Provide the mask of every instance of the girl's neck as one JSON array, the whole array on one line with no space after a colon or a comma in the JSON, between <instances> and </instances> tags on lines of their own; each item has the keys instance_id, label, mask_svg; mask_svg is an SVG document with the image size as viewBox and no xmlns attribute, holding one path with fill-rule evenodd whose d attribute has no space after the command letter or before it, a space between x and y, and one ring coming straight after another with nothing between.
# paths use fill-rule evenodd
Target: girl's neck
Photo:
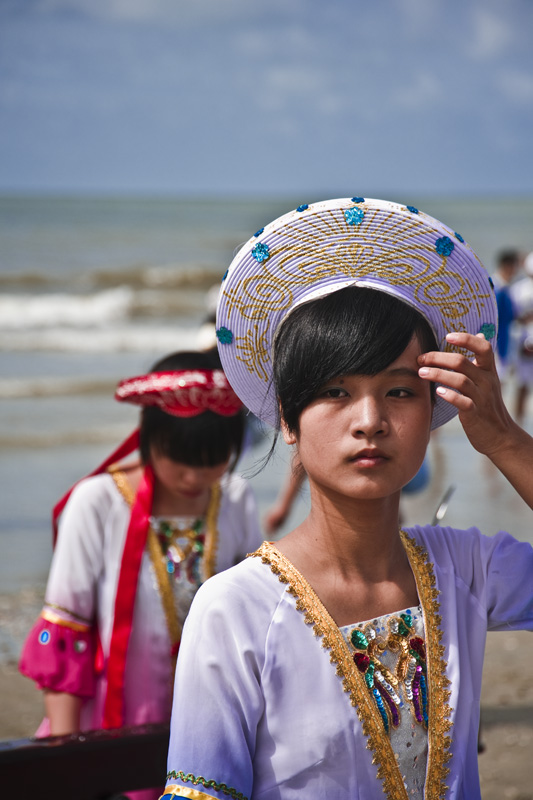
<instances>
[{"instance_id":1,"label":"girl's neck","mask_svg":"<svg viewBox=\"0 0 533 800\"><path fill-rule=\"evenodd\" d=\"M155 478L154 485L154 490L152 506L152 512L153 516L161 516L172 517L176 516L193 517L204 517L207 511L211 494L210 489L206 489L202 494L196 497L189 497L173 494L167 490Z\"/></svg>"},{"instance_id":2,"label":"girl's neck","mask_svg":"<svg viewBox=\"0 0 533 800\"><path fill-rule=\"evenodd\" d=\"M312 510L308 518L290 534L278 542L278 548L308 581L338 626L351 624L415 605L418 601L417 589L409 561L399 534L398 514L399 494L379 501L334 503L320 502L312 504Z\"/></svg>"},{"instance_id":3,"label":"girl's neck","mask_svg":"<svg viewBox=\"0 0 533 800\"><path fill-rule=\"evenodd\" d=\"M356 501L345 498L329 498L323 495L315 496L311 486L311 511L306 520L280 543L280 548L298 568L298 563L313 564L317 569L340 573L346 576L355 575L364 581L368 579L372 582L382 579L387 580L396 570L398 563L404 559L405 555L399 535L399 493L383 499L367 501Z\"/></svg>"}]
</instances>

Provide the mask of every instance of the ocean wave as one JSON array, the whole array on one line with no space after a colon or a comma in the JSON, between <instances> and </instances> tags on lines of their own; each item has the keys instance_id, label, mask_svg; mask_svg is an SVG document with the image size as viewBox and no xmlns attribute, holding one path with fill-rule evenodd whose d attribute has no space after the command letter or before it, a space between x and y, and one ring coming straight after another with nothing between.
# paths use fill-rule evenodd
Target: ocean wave
<instances>
[{"instance_id":1,"label":"ocean wave","mask_svg":"<svg viewBox=\"0 0 533 800\"><path fill-rule=\"evenodd\" d=\"M190 263L156 265L152 264L135 264L122 267L113 267L92 269L88 268L81 272L53 272L23 271L0 273L0 289L17 291L62 289L66 286L70 290L91 289L95 291L126 286L132 289L153 288L181 289L188 288L204 291L215 285L219 285L225 267Z\"/></svg>"},{"instance_id":2,"label":"ocean wave","mask_svg":"<svg viewBox=\"0 0 533 800\"><path fill-rule=\"evenodd\" d=\"M116 444L126 437L133 428L122 425L101 425L97 428L92 427L87 429L68 430L51 432L38 432L25 433L20 431L12 434L0 433L0 449L45 449L53 447L78 446L101 444Z\"/></svg>"},{"instance_id":3,"label":"ocean wave","mask_svg":"<svg viewBox=\"0 0 533 800\"><path fill-rule=\"evenodd\" d=\"M43 351L95 353L137 352L157 354L179 350L196 348L198 335L195 329L169 326L160 327L130 324L124 324L97 328L75 328L59 326L38 330L13 330L4 332L0 330L0 351L16 351L20 352Z\"/></svg>"},{"instance_id":4,"label":"ocean wave","mask_svg":"<svg viewBox=\"0 0 533 800\"><path fill-rule=\"evenodd\" d=\"M60 325L72 327L101 326L110 322L126 318L130 315L134 302L134 291L128 287L123 286L89 295L76 295L65 293L35 295L21 294L7 294L0 296L0 330L26 330L30 328L51 328Z\"/></svg>"},{"instance_id":5,"label":"ocean wave","mask_svg":"<svg viewBox=\"0 0 533 800\"><path fill-rule=\"evenodd\" d=\"M113 394L117 383L109 380L91 379L77 379L58 377L51 378L31 378L27 379L11 378L4 378L0 383L0 399L14 399L40 397L51 397L77 395Z\"/></svg>"}]
</instances>

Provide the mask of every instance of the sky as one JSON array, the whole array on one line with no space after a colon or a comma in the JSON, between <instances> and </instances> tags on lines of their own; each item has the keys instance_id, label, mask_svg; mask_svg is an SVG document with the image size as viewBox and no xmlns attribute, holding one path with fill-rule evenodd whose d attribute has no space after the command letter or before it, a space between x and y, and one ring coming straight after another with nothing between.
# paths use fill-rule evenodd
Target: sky
<instances>
[{"instance_id":1,"label":"sky","mask_svg":"<svg viewBox=\"0 0 533 800\"><path fill-rule=\"evenodd\" d=\"M390 195L396 193L440 195L488 195L533 194L533 2L527 0L0 0L0 192L123 193L186 195Z\"/></svg>"}]
</instances>

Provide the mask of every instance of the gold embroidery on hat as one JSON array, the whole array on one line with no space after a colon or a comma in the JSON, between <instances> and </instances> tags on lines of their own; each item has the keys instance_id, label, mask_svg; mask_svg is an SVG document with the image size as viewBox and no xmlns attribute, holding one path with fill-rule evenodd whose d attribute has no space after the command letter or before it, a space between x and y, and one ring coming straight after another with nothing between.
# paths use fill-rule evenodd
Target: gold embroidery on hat
<instances>
[{"instance_id":1,"label":"gold embroidery on hat","mask_svg":"<svg viewBox=\"0 0 533 800\"><path fill-rule=\"evenodd\" d=\"M415 303L431 308L438 307L445 332L465 330L463 319L473 305L479 315L491 295L456 268L451 268L447 257L443 256L439 266L435 267L434 238L441 232L436 228L428 227L428 221L413 217L403 218L392 212L383 214L374 209L366 211L364 223L359 227L347 229L344 218L338 216L338 210L330 210L321 216L298 218L285 224L273 234L277 243L271 246L271 257L256 274L248 275L234 287L222 292L227 301L226 310L228 321L236 311L245 319L259 323L268 319L274 313L284 311L292 306L294 289L309 287L329 277L343 277L360 280L369 279L385 280L390 286L410 286ZM268 380L269 354L266 331L261 336L257 327L252 327L242 337L236 337L237 358L262 380ZM445 349L462 352L463 350L447 345ZM364 233L372 229L372 238L366 239ZM423 235L413 244L412 239L415 234Z\"/></svg>"},{"instance_id":2,"label":"gold embroidery on hat","mask_svg":"<svg viewBox=\"0 0 533 800\"><path fill-rule=\"evenodd\" d=\"M269 351L266 330L260 335L258 323L256 323L253 330L250 329L244 337L235 337L236 347L242 354L235 357L244 363L250 373L255 372L263 381L268 381L268 374L264 364L269 364Z\"/></svg>"}]
</instances>

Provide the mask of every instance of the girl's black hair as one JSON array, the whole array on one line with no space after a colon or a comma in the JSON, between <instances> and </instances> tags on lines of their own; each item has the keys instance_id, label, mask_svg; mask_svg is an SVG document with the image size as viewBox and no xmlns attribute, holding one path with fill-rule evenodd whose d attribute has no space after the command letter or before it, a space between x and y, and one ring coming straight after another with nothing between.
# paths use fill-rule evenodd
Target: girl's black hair
<instances>
[{"instance_id":1,"label":"girl's black hair","mask_svg":"<svg viewBox=\"0 0 533 800\"><path fill-rule=\"evenodd\" d=\"M273 376L282 416L290 431L298 433L299 415L328 381L341 375L354 374L375 375L387 367L401 355L415 334L418 338L423 352L439 349L433 331L423 316L412 307L389 294L369 288L351 286L300 306L290 313L279 329L274 344L274 367Z\"/></svg>"},{"instance_id":2,"label":"girl's black hair","mask_svg":"<svg viewBox=\"0 0 533 800\"><path fill-rule=\"evenodd\" d=\"M140 427L140 452L143 463L150 463L150 448L174 461L184 463L194 467L210 467L219 465L231 458L231 470L235 466L241 451L244 429L244 413L241 409L235 416L225 417L208 410L194 417L182 418L167 413L155 406L148 406L142 408ZM177 352L162 359L153 365L149 372L203 369L222 369L217 352Z\"/></svg>"}]
</instances>

